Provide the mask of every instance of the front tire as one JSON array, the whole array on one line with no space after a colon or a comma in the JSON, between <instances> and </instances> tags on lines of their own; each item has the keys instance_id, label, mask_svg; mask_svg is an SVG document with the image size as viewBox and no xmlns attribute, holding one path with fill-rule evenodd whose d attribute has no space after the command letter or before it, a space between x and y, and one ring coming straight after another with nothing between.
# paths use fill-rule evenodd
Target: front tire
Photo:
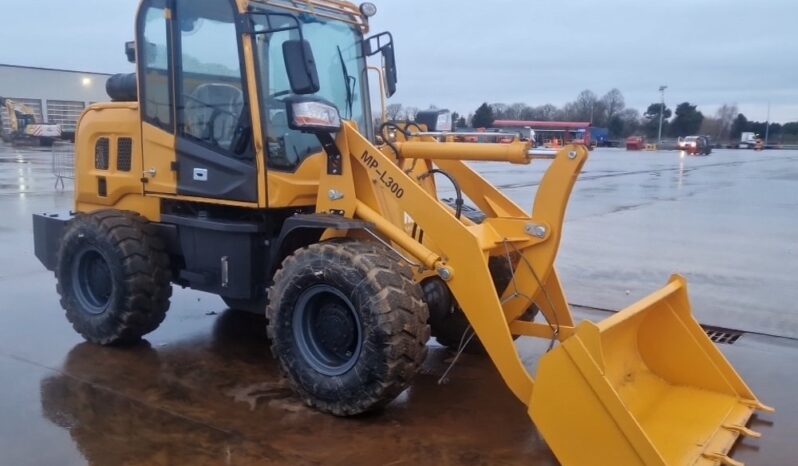
<instances>
[{"instance_id":1,"label":"front tire","mask_svg":"<svg viewBox=\"0 0 798 466\"><path fill-rule=\"evenodd\" d=\"M376 243L347 241L314 244L289 256L275 275L267 313L272 350L289 382L306 404L321 411L340 416L356 415L385 406L407 388L426 357L426 343L430 335L427 307L409 266L400 262L390 250Z\"/></svg>"},{"instance_id":2,"label":"front tire","mask_svg":"<svg viewBox=\"0 0 798 466\"><path fill-rule=\"evenodd\" d=\"M109 210L80 215L70 222L64 234L59 252L56 270L57 290L67 317L77 332L90 342L103 345L126 344L138 341L142 336L155 330L165 318L171 293L169 258L162 242L147 221L138 214Z\"/></svg>"}]
</instances>

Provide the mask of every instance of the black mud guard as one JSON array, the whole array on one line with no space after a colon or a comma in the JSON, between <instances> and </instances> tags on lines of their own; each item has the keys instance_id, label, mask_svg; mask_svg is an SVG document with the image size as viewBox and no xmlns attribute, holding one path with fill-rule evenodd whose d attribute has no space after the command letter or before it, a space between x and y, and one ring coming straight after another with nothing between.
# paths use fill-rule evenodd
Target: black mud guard
<instances>
[{"instance_id":1,"label":"black mud guard","mask_svg":"<svg viewBox=\"0 0 798 466\"><path fill-rule=\"evenodd\" d=\"M297 249L317 242L327 229L346 231L351 230L367 230L374 231L374 225L368 222L350 219L336 215L324 214L298 214L285 220L279 235L270 246L269 268L272 273L277 270L285 257Z\"/></svg>"},{"instance_id":2,"label":"black mud guard","mask_svg":"<svg viewBox=\"0 0 798 466\"><path fill-rule=\"evenodd\" d=\"M70 213L60 213L46 214L33 214L34 253L47 270L54 271L58 260L57 256L64 230L67 224L75 216Z\"/></svg>"}]
</instances>

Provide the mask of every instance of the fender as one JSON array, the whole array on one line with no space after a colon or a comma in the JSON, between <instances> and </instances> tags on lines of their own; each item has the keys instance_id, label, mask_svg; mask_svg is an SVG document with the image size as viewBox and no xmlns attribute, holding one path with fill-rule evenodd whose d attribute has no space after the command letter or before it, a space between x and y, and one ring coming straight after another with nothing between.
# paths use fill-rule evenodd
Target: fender
<instances>
[{"instance_id":1,"label":"fender","mask_svg":"<svg viewBox=\"0 0 798 466\"><path fill-rule=\"evenodd\" d=\"M299 214L286 219L277 238L271 244L269 250L269 275L273 274L285 258L297 249L318 242L326 230L352 231L350 230L376 231L372 223L329 214Z\"/></svg>"}]
</instances>

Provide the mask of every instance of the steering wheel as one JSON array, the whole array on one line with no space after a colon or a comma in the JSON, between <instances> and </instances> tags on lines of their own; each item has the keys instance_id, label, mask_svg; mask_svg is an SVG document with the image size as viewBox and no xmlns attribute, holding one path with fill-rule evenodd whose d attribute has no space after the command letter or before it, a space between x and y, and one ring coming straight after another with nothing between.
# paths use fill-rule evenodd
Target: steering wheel
<instances>
[{"instance_id":1,"label":"steering wheel","mask_svg":"<svg viewBox=\"0 0 798 466\"><path fill-rule=\"evenodd\" d=\"M207 116L207 120L203 122L204 128L201 135L196 134L200 139L205 140L215 145L218 145L215 132L216 122L221 117L229 118L240 126L240 119L241 115L237 114L229 109L226 105L222 104L213 105L197 97L193 94L182 94L186 101L194 105L206 108L210 110L210 115ZM232 137L234 137L239 128L236 129Z\"/></svg>"},{"instance_id":2,"label":"steering wheel","mask_svg":"<svg viewBox=\"0 0 798 466\"><path fill-rule=\"evenodd\" d=\"M279 99L278 97L286 96L292 94L292 91L288 90L283 90L285 91L280 91L273 94L268 95L265 100L266 106L269 108L275 108L280 109L284 108L285 103L285 99Z\"/></svg>"}]
</instances>

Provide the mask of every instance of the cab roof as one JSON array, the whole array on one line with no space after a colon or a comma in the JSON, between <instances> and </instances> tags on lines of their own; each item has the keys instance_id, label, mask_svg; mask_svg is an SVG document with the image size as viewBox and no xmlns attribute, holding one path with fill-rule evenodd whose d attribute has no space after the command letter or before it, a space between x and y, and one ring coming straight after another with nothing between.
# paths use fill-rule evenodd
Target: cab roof
<instances>
[{"instance_id":1,"label":"cab roof","mask_svg":"<svg viewBox=\"0 0 798 466\"><path fill-rule=\"evenodd\" d=\"M273 6L282 8L299 13L304 13L313 15L324 18L342 21L353 25L361 29L362 33L367 33L369 29L368 19L361 13L359 8L354 4L349 2L337 0L251 0L250 4L258 4L266 6Z\"/></svg>"}]
</instances>

